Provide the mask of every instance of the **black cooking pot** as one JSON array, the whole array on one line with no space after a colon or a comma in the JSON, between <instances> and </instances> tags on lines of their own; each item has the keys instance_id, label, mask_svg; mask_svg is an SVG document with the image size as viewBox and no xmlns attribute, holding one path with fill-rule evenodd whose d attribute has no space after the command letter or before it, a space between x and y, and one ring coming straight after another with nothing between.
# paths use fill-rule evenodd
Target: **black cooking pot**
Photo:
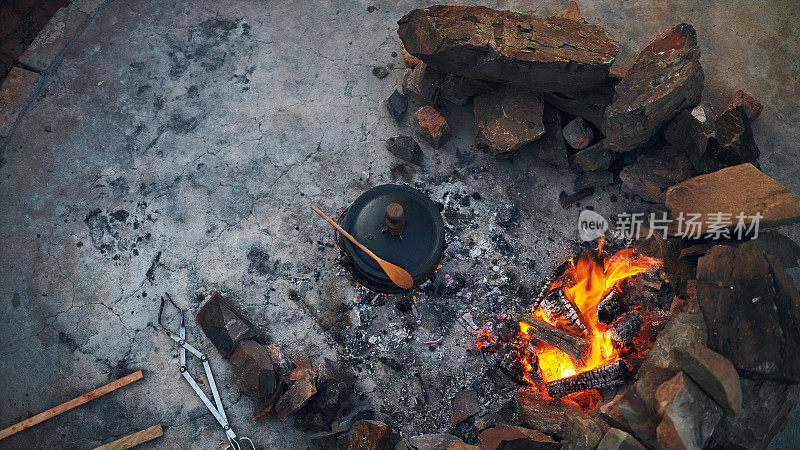
<instances>
[{"instance_id":1,"label":"black cooking pot","mask_svg":"<svg viewBox=\"0 0 800 450\"><path fill-rule=\"evenodd\" d=\"M414 279L414 289L431 277L437 268L445 247L444 225L440 210L425 194L408 186L387 184L372 188L360 196L342 213L337 222L354 237L380 257L405 269ZM336 231L336 242L343 255L340 263L347 269L357 282L372 290L384 293L401 293L406 291L393 283L383 271L378 263Z\"/></svg>"}]
</instances>

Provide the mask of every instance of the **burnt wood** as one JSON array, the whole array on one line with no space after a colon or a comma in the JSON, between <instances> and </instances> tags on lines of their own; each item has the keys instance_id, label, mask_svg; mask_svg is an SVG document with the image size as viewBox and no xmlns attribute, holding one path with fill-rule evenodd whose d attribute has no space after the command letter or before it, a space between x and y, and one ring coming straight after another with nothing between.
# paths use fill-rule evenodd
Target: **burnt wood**
<instances>
[{"instance_id":1,"label":"burnt wood","mask_svg":"<svg viewBox=\"0 0 800 450\"><path fill-rule=\"evenodd\" d=\"M589 341L568 331L552 325L540 319L536 318L524 313L511 313L515 320L519 322L523 322L529 325L528 333L531 337L557 348L563 351L574 360L580 360L588 350L590 345Z\"/></svg>"},{"instance_id":2,"label":"burnt wood","mask_svg":"<svg viewBox=\"0 0 800 450\"><path fill-rule=\"evenodd\" d=\"M630 377L630 371L624 361L619 360L613 363L555 381L544 384L549 395L554 398L560 398L571 393L589 389L604 389L619 386L627 382Z\"/></svg>"},{"instance_id":3,"label":"burnt wood","mask_svg":"<svg viewBox=\"0 0 800 450\"><path fill-rule=\"evenodd\" d=\"M644 319L638 311L633 311L618 320L611 328L611 337L617 347L622 348L626 347L632 343L634 338L641 332L644 323Z\"/></svg>"},{"instance_id":4,"label":"burnt wood","mask_svg":"<svg viewBox=\"0 0 800 450\"><path fill-rule=\"evenodd\" d=\"M621 315L626 311L627 305L624 299L623 293L615 286L598 304L597 309L597 313L598 321L605 324L611 324Z\"/></svg>"},{"instance_id":5,"label":"burnt wood","mask_svg":"<svg viewBox=\"0 0 800 450\"><path fill-rule=\"evenodd\" d=\"M562 317L566 320L569 327L577 329L584 336L588 337L590 333L582 314L575 304L569 299L565 295L562 288L557 288L549 293L541 304L542 307L549 310L555 314Z\"/></svg>"}]
</instances>

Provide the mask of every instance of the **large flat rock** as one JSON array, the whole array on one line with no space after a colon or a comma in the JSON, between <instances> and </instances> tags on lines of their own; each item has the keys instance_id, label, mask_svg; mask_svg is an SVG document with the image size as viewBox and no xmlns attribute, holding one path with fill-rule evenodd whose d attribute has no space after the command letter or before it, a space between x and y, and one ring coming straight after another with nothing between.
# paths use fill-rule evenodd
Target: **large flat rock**
<instances>
[{"instance_id":1,"label":"large flat rock","mask_svg":"<svg viewBox=\"0 0 800 450\"><path fill-rule=\"evenodd\" d=\"M77 34L88 19L87 15L75 6L71 5L57 11L48 23L40 32L34 40L20 57L19 62L24 66L39 72L47 70L66 46Z\"/></svg>"},{"instance_id":2,"label":"large flat rock","mask_svg":"<svg viewBox=\"0 0 800 450\"><path fill-rule=\"evenodd\" d=\"M500 82L521 88L537 91L577 92L589 90L603 84L618 49L616 44L602 27L559 17L540 18L532 15L508 11L500 11L480 6L448 6L439 5L411 11L398 21L398 33L407 51L419 58L430 66L441 71L482 80Z\"/></svg>"}]
</instances>

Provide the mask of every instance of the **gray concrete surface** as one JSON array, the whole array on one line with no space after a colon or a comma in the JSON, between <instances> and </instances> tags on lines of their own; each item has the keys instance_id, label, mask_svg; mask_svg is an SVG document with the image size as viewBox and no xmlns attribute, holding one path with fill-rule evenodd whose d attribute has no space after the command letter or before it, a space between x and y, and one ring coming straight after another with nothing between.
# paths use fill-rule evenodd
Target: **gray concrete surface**
<instances>
[{"instance_id":1,"label":"gray concrete surface","mask_svg":"<svg viewBox=\"0 0 800 450\"><path fill-rule=\"evenodd\" d=\"M1 442L0 448L88 448L160 422L167 428L163 438L142 448L216 448L224 435L178 374L175 346L154 327L159 297L166 290L193 315L198 296L217 289L229 294L291 357L324 355L350 361L359 369L359 399L380 405L407 434L447 430L448 399L457 388L474 383L481 374L481 360L465 353L473 338L453 320L458 311L472 311L478 319L490 314L485 304L513 269L525 281L538 282L553 263L567 254L580 208L561 209L556 202L560 190L570 191L574 175L558 173L528 154L502 162L472 148L471 111L449 105L442 109L456 132L452 140L437 151L423 145L426 162L407 177L439 200L478 191L484 199L458 212L478 229L451 224L450 235L478 256L447 260L442 271L486 278L486 293L457 297L421 296L417 316L402 317L393 306L357 306L354 285L338 270L334 248L318 249L317 241L332 243L331 229L307 209L311 202L334 214L370 186L389 182L393 159L382 147L387 136L410 132L410 122L393 123L378 105L403 75L395 21L416 4L409 2L191 2L161 1L113 1L99 8L44 81L41 92L0 151L0 343L0 427L8 425L140 368L146 379ZM657 33L684 20L698 28L706 77L705 98L720 110L739 87L764 102L765 110L754 125L764 171L799 193L798 71L800 14L796 2L581 1L585 17L606 27L622 45L619 60L627 63ZM233 427L265 448L310 448L332 444L311 444L289 422L249 418L255 403L237 392L229 367L192 323L189 338L209 354ZM582 202L606 216L636 207L613 186ZM565 1L485 3L492 6L546 15L563 9ZM493 214L511 202L520 205L522 220L509 230L494 230ZM403 354L408 368L397 374L369 357L378 349ZM773 448L792 448L800 439L800 420L796 413L786 430L773 441ZM516 251L503 257L487 236L502 232ZM392 63L398 68L381 81L370 74L371 67ZM346 330L347 339L337 343L330 330ZM418 405L419 377L429 399ZM798 241L800 226L783 230ZM343 302L350 309L345 316L334 313ZM502 275L492 279L495 257ZM430 349L426 341L445 338Z\"/></svg>"}]
</instances>

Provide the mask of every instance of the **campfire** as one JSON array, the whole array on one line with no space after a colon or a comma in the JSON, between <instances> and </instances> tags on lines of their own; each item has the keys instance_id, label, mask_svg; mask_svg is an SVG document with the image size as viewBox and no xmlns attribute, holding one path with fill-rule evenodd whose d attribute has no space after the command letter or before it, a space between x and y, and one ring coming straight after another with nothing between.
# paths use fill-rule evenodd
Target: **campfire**
<instances>
[{"instance_id":1,"label":"campfire","mask_svg":"<svg viewBox=\"0 0 800 450\"><path fill-rule=\"evenodd\" d=\"M628 381L632 369L645 357L655 333L641 333L654 314L664 314L654 305L649 305L639 293L641 284L633 281L639 277L658 277L662 261L627 248L612 252L606 249L601 237L597 249L587 251L561 265L545 282L541 291L529 308L529 314L506 313L496 321L488 321L477 335L477 345L490 365L496 365L512 380L543 395L576 403L586 410L593 408L600 399L599 390L621 385Z\"/></svg>"}]
</instances>

